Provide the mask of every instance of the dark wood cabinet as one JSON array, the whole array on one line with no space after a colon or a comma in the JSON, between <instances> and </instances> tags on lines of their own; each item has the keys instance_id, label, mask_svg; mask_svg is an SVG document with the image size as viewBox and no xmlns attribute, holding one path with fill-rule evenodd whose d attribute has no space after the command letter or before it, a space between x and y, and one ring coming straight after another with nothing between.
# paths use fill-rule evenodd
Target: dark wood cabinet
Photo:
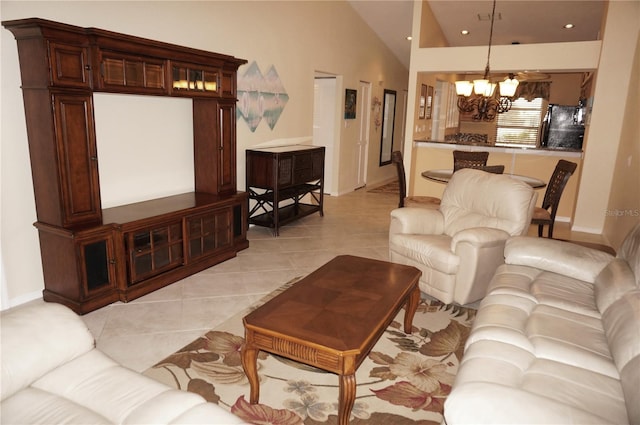
<instances>
[{"instance_id":1,"label":"dark wood cabinet","mask_svg":"<svg viewBox=\"0 0 640 425\"><path fill-rule=\"evenodd\" d=\"M92 98L90 94L63 93L53 92L52 97L53 111L55 119L55 137L57 152L57 158L52 158L52 164L57 164L57 173L59 180L61 205L63 214L61 223L51 223L68 226L84 223L99 223L101 216L101 206L96 143L93 116Z\"/></svg>"},{"instance_id":2,"label":"dark wood cabinet","mask_svg":"<svg viewBox=\"0 0 640 425\"><path fill-rule=\"evenodd\" d=\"M52 42L49 44L50 54L50 65L52 81L53 85L60 86L90 88L90 76L91 66L89 62L89 53L86 47L62 43Z\"/></svg>"},{"instance_id":3,"label":"dark wood cabinet","mask_svg":"<svg viewBox=\"0 0 640 425\"><path fill-rule=\"evenodd\" d=\"M92 28L84 28L33 18L2 23L17 39L35 200L45 285L44 300L64 303L79 313L85 313L115 301L128 301L232 257L240 250L247 248L246 229L248 202L246 193L236 191L236 150L235 113L237 68L247 61L234 57ZM193 99L194 157L194 192L102 210L93 103L93 92L186 97Z\"/></svg>"},{"instance_id":4,"label":"dark wood cabinet","mask_svg":"<svg viewBox=\"0 0 640 425\"><path fill-rule=\"evenodd\" d=\"M323 216L324 163L325 147L297 145L288 146L246 150L246 183L250 201L249 223L273 228L274 235L278 235L280 226L292 221L316 212Z\"/></svg>"}]
</instances>

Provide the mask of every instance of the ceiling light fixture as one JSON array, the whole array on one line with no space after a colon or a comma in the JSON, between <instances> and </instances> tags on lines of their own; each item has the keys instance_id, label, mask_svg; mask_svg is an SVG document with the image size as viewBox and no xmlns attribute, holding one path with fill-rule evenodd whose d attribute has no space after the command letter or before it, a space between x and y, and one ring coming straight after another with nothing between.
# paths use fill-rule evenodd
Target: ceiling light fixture
<instances>
[{"instance_id":1,"label":"ceiling light fixture","mask_svg":"<svg viewBox=\"0 0 640 425\"><path fill-rule=\"evenodd\" d=\"M574 24L569 23L567 24L566 24L562 27L566 29L570 29L574 28Z\"/></svg>"},{"instance_id":2,"label":"ceiling light fixture","mask_svg":"<svg viewBox=\"0 0 640 425\"><path fill-rule=\"evenodd\" d=\"M476 121L493 121L498 113L503 113L510 110L515 92L519 83L512 73L505 81L499 82L499 89L496 91L498 85L490 81L490 56L492 41L495 14L496 0L494 0L491 16L491 22L488 48L487 61L483 78L474 80L473 83L469 81L457 81L455 82L458 99L457 105L460 112L467 113L472 113L472 119Z\"/></svg>"},{"instance_id":3,"label":"ceiling light fixture","mask_svg":"<svg viewBox=\"0 0 640 425\"><path fill-rule=\"evenodd\" d=\"M467 36L465 35L469 35L471 33L467 30L461 30L461 34Z\"/></svg>"}]
</instances>

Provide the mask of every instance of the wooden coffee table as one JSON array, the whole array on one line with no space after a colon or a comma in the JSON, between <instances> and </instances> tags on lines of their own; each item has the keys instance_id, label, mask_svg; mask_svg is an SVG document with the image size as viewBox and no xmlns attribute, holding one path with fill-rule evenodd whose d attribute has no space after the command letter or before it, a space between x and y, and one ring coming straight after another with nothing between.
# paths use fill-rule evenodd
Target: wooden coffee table
<instances>
[{"instance_id":1,"label":"wooden coffee table","mask_svg":"<svg viewBox=\"0 0 640 425\"><path fill-rule=\"evenodd\" d=\"M245 343L242 349L242 364L250 384L250 401L253 405L259 401L259 381L257 371L257 353L262 350L304 363L339 375L339 401L338 424L347 425L354 404L356 391L355 372L402 306L406 306L404 321L404 331L411 334L413 318L420 299L418 282L421 272L414 267L346 255L337 257L244 317Z\"/></svg>"}]
</instances>

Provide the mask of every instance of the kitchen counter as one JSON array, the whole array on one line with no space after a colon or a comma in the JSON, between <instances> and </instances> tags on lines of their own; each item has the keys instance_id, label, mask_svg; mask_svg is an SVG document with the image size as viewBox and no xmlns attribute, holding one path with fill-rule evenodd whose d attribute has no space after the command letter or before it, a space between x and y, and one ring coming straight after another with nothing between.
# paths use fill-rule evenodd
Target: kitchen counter
<instances>
[{"instance_id":1,"label":"kitchen counter","mask_svg":"<svg viewBox=\"0 0 640 425\"><path fill-rule=\"evenodd\" d=\"M582 158L583 150L555 148L543 148L539 147L533 148L507 147L481 143L453 143L446 141L438 141L421 139L417 139L413 141L415 147L425 147L447 149L454 149L474 151L486 151L491 152L512 154L516 155L521 154L568 157L573 158Z\"/></svg>"}]
</instances>

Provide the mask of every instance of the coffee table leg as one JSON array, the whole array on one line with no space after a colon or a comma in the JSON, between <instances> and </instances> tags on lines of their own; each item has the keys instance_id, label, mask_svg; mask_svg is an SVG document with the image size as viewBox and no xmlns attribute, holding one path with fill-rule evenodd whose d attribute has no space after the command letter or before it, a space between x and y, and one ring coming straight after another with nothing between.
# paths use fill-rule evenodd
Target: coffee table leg
<instances>
[{"instance_id":1,"label":"coffee table leg","mask_svg":"<svg viewBox=\"0 0 640 425\"><path fill-rule=\"evenodd\" d=\"M415 313L420 300L420 290L418 286L416 287L407 298L405 312L404 329L405 333L410 334L412 330L412 324Z\"/></svg>"},{"instance_id":2,"label":"coffee table leg","mask_svg":"<svg viewBox=\"0 0 640 425\"><path fill-rule=\"evenodd\" d=\"M355 374L349 375L339 375L340 382L339 385L339 402L338 421L338 425L348 425L352 409L355 401L356 389L356 384Z\"/></svg>"},{"instance_id":3,"label":"coffee table leg","mask_svg":"<svg viewBox=\"0 0 640 425\"><path fill-rule=\"evenodd\" d=\"M250 404L256 404L259 400L259 380L257 370L257 356L259 350L252 348L246 343L242 346L241 355L241 359L244 370L250 385Z\"/></svg>"}]
</instances>

